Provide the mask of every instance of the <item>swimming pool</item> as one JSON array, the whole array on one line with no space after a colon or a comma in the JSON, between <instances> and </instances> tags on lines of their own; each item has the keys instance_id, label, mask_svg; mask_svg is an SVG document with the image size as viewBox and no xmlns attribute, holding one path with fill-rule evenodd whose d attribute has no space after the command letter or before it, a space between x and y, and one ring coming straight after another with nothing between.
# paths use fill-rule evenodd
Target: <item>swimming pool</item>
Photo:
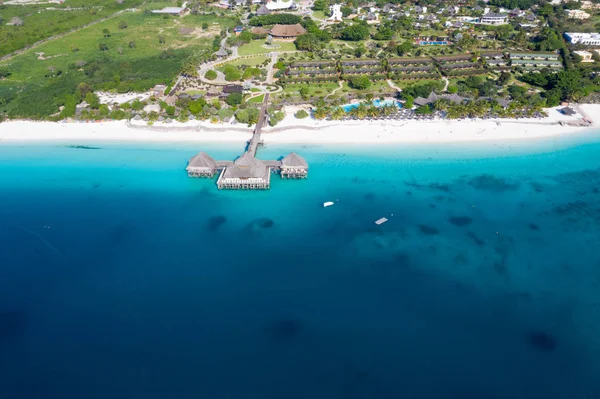
<instances>
[{"instance_id":1,"label":"swimming pool","mask_svg":"<svg viewBox=\"0 0 600 399\"><path fill-rule=\"evenodd\" d=\"M382 107L387 106L394 105L398 108L402 108L402 104L400 102L393 100L381 100L377 99L372 101L372 105L376 107ZM347 104L340 107L347 113L354 109L359 108L357 107L361 104L357 103L353 103L355 104Z\"/></svg>"}]
</instances>

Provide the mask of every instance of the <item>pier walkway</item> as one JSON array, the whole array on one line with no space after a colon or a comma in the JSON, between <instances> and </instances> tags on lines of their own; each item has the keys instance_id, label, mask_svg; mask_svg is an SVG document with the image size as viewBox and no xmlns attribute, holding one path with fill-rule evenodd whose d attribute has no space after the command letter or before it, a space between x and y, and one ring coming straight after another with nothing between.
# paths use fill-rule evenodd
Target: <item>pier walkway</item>
<instances>
[{"instance_id":1,"label":"pier walkway","mask_svg":"<svg viewBox=\"0 0 600 399\"><path fill-rule=\"evenodd\" d=\"M248 151L254 158L256 155L257 149L260 142L260 137L262 128L267 119L267 110L269 97L269 93L266 93L261 107L257 123L254 130L252 138L248 146Z\"/></svg>"},{"instance_id":2,"label":"pier walkway","mask_svg":"<svg viewBox=\"0 0 600 399\"><path fill-rule=\"evenodd\" d=\"M291 153L280 160L260 160L256 158L258 147L261 143L261 131L264 125L268 120L268 110L269 93L266 93L260 110L258 120L251 139L247 144L246 151L234 161L217 161L202 151L190 159L186 169L190 177L212 177L218 172L217 188L222 189L270 189L271 172L278 172L282 178L306 178L308 173L308 165L302 157L295 153Z\"/></svg>"}]
</instances>

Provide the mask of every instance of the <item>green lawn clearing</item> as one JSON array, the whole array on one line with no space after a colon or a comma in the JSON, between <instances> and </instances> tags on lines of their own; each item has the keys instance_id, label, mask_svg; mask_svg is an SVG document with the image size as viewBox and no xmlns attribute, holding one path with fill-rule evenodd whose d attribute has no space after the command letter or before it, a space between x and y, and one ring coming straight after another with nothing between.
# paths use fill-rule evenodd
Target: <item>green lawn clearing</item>
<instances>
[{"instance_id":1,"label":"green lawn clearing","mask_svg":"<svg viewBox=\"0 0 600 399\"><path fill-rule=\"evenodd\" d=\"M244 56L242 55L264 54L273 52L284 51L295 51L296 48L293 42L280 42L276 41L271 45L277 48L270 48L262 47L266 44L264 40L255 40L247 44L242 45L238 50L239 55Z\"/></svg>"}]
</instances>

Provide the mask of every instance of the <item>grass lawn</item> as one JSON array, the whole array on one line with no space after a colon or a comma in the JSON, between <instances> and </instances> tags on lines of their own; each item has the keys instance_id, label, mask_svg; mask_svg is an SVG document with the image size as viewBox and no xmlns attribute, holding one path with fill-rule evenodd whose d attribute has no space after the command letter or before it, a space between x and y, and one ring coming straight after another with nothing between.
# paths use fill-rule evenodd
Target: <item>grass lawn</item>
<instances>
[{"instance_id":1,"label":"grass lawn","mask_svg":"<svg viewBox=\"0 0 600 399\"><path fill-rule=\"evenodd\" d=\"M260 95L255 97L248 100L247 102L250 103L262 103L264 99L264 94L262 94Z\"/></svg>"},{"instance_id":2,"label":"grass lawn","mask_svg":"<svg viewBox=\"0 0 600 399\"><path fill-rule=\"evenodd\" d=\"M239 55L243 55L264 54L276 51L295 51L296 48L293 42L274 42L273 45L280 46L275 49L271 49L263 47L266 41L262 40L255 40L247 44L242 45L238 50Z\"/></svg>"},{"instance_id":3,"label":"grass lawn","mask_svg":"<svg viewBox=\"0 0 600 399\"><path fill-rule=\"evenodd\" d=\"M213 38L178 34L182 22L140 12L129 12L45 44L0 64L0 69L8 70L11 74L8 78L0 82L0 97L8 98L8 105L0 105L0 110L4 108L13 116L26 115L47 115L58 108L57 102L63 95L75 93L75 89L80 82L85 82L96 90L116 88L120 92L132 90L138 91L145 90L158 83L169 84L178 73L184 60L195 51L211 45ZM118 24L123 21L129 26L125 29L119 29ZM43 52L46 59L41 61L35 53ZM103 33L104 28L110 31L110 37L105 37ZM165 43L159 43L159 34L165 39ZM100 51L100 45L106 45L108 50ZM39 104L34 110L27 104ZM193 25L189 20L186 25ZM129 42L136 44L130 47Z\"/></svg>"},{"instance_id":4,"label":"grass lawn","mask_svg":"<svg viewBox=\"0 0 600 399\"><path fill-rule=\"evenodd\" d=\"M339 87L337 83L331 82L332 83L308 84L292 84L288 85L284 88L283 93L298 94L300 89L304 87L308 89L308 93L309 97L323 97L329 94L334 90Z\"/></svg>"},{"instance_id":5,"label":"grass lawn","mask_svg":"<svg viewBox=\"0 0 600 399\"><path fill-rule=\"evenodd\" d=\"M46 10L47 4L36 5L0 6L0 52L0 56L25 47L43 39L62 33L108 16L120 10L141 4L143 0L132 0L122 4L118 4L114 1L106 0L96 0L93 6L85 5L88 9L79 9L65 10L66 5L53 5L56 10ZM7 23L14 17L19 17L23 22L23 26L12 26ZM75 1L68 4L72 7L82 6Z\"/></svg>"},{"instance_id":6,"label":"grass lawn","mask_svg":"<svg viewBox=\"0 0 600 399\"><path fill-rule=\"evenodd\" d=\"M313 11L313 16L318 19L325 19L329 17L329 15L326 15L324 11Z\"/></svg>"},{"instance_id":7,"label":"grass lawn","mask_svg":"<svg viewBox=\"0 0 600 399\"><path fill-rule=\"evenodd\" d=\"M364 90L356 90L350 87L346 81L343 82L343 88L335 94L339 94L353 92L366 94L367 93L373 93L376 97L378 93L382 92L393 91L393 89L389 86L385 80L380 81L373 81L371 85L368 89Z\"/></svg>"},{"instance_id":8,"label":"grass lawn","mask_svg":"<svg viewBox=\"0 0 600 399\"><path fill-rule=\"evenodd\" d=\"M226 63L237 67L244 65L249 66L255 66L260 65L265 61L269 59L269 57L265 56L256 56L251 58L239 59L232 62Z\"/></svg>"}]
</instances>

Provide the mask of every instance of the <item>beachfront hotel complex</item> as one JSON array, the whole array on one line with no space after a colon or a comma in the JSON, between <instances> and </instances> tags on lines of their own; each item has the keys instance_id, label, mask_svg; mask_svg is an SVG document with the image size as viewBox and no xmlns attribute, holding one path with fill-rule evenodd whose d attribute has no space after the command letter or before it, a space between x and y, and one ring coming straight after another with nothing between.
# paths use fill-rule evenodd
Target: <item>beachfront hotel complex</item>
<instances>
[{"instance_id":1,"label":"beachfront hotel complex","mask_svg":"<svg viewBox=\"0 0 600 399\"><path fill-rule=\"evenodd\" d=\"M566 32L564 35L567 40L572 44L579 44L593 46L600 46L600 33L586 33Z\"/></svg>"}]
</instances>

